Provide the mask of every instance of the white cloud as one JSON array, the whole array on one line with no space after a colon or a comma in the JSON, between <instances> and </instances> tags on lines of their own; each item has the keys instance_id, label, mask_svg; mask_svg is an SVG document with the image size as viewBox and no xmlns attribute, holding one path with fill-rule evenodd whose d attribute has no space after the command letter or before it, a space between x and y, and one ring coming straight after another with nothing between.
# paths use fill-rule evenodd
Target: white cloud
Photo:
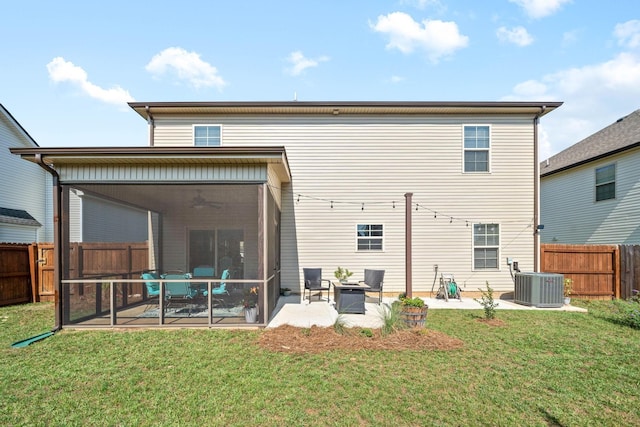
<instances>
[{"instance_id":1,"label":"white cloud","mask_svg":"<svg viewBox=\"0 0 640 427\"><path fill-rule=\"evenodd\" d=\"M399 83L405 80L405 78L401 76L393 75L390 79L391 83Z\"/></svg>"},{"instance_id":2,"label":"white cloud","mask_svg":"<svg viewBox=\"0 0 640 427\"><path fill-rule=\"evenodd\" d=\"M512 43L522 47L529 45L533 42L533 38L524 27L520 26L509 29L503 26L497 29L496 35L500 41Z\"/></svg>"},{"instance_id":3,"label":"white cloud","mask_svg":"<svg viewBox=\"0 0 640 427\"><path fill-rule=\"evenodd\" d=\"M51 80L56 83L67 82L77 87L83 92L92 98L111 104L122 105L135 100L127 91L119 86L115 86L109 89L105 89L94 84L89 81L87 73L80 67L66 60L62 57L57 57L47 64L47 69Z\"/></svg>"},{"instance_id":4,"label":"white cloud","mask_svg":"<svg viewBox=\"0 0 640 427\"><path fill-rule=\"evenodd\" d=\"M625 46L629 48L635 48L640 47L640 20L631 20L624 23L617 24L614 29L614 34L618 39L619 45Z\"/></svg>"},{"instance_id":5,"label":"white cloud","mask_svg":"<svg viewBox=\"0 0 640 427\"><path fill-rule=\"evenodd\" d=\"M199 54L195 52L188 52L184 49L179 47L170 47L153 56L150 62L146 65L145 69L156 77L171 73L177 75L178 79L186 81L192 86L196 88L209 87L214 87L220 90L227 84L223 78L218 74L218 70L210 64L202 60Z\"/></svg>"},{"instance_id":6,"label":"white cloud","mask_svg":"<svg viewBox=\"0 0 640 427\"><path fill-rule=\"evenodd\" d=\"M406 54L412 53L416 49L423 49L431 61L436 63L442 58L452 55L455 51L468 45L468 37L460 34L456 23L437 20L424 20L420 23L415 21L410 15L402 12L394 12L387 15L381 15L375 24L370 23L370 27L375 31L388 35L389 41L386 47L390 49L397 49Z\"/></svg>"},{"instance_id":7,"label":"white cloud","mask_svg":"<svg viewBox=\"0 0 640 427\"><path fill-rule=\"evenodd\" d=\"M622 52L607 61L563 70L545 75L537 80L528 80L515 86L511 95L502 99L507 100L563 101L564 105L544 118L542 124L549 138L549 146L541 146L540 158L544 159L578 142L638 108L637 101L640 97L640 56L630 52Z\"/></svg>"},{"instance_id":8,"label":"white cloud","mask_svg":"<svg viewBox=\"0 0 640 427\"><path fill-rule=\"evenodd\" d=\"M444 6L440 0L402 0L400 4L407 4L415 7L422 10L427 8L431 8L435 10L440 13L446 11L446 6Z\"/></svg>"},{"instance_id":9,"label":"white cloud","mask_svg":"<svg viewBox=\"0 0 640 427\"><path fill-rule=\"evenodd\" d=\"M522 7L531 18L541 18L552 14L558 11L563 4L569 3L573 0L508 0Z\"/></svg>"},{"instance_id":10,"label":"white cloud","mask_svg":"<svg viewBox=\"0 0 640 427\"><path fill-rule=\"evenodd\" d=\"M329 57L325 56L322 56L315 59L306 58L301 51L294 51L287 57L287 61L294 65L288 70L290 75L295 76L299 75L308 68L317 67L320 62L324 62L329 60Z\"/></svg>"}]
</instances>

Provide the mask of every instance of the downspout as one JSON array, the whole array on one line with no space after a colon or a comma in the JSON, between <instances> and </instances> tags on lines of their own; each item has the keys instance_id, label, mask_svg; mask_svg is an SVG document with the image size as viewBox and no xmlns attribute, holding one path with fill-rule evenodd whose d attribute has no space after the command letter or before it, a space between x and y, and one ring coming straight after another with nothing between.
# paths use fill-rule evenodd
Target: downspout
<instances>
[{"instance_id":1,"label":"downspout","mask_svg":"<svg viewBox=\"0 0 640 427\"><path fill-rule=\"evenodd\" d=\"M56 170L45 163L40 153L35 153L36 162L46 171L52 175L53 191L53 222L54 244L54 271L53 278L54 282L55 322L53 332L62 329L63 315L61 300L62 291L61 278L62 266L61 247L61 243L60 239L62 234L61 229L61 194L60 177Z\"/></svg>"},{"instance_id":2,"label":"downspout","mask_svg":"<svg viewBox=\"0 0 640 427\"><path fill-rule=\"evenodd\" d=\"M546 109L546 106L542 106L540 112L533 118L534 132L534 222L533 220L534 229L533 233L534 239L534 272L540 272L540 236L539 232L540 202L540 191L539 162L538 131L539 119L544 113Z\"/></svg>"},{"instance_id":3,"label":"downspout","mask_svg":"<svg viewBox=\"0 0 640 427\"><path fill-rule=\"evenodd\" d=\"M145 106L145 109L148 117L147 119L149 127L149 146L154 146L154 129L155 125L154 123L154 119L151 113L150 108L149 106Z\"/></svg>"}]
</instances>

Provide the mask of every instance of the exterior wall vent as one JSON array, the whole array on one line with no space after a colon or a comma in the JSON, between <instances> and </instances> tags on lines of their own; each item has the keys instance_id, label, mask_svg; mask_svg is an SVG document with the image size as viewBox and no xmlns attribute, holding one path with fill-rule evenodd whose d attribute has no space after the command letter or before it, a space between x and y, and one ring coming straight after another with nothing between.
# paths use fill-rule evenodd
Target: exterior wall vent
<instances>
[{"instance_id":1,"label":"exterior wall vent","mask_svg":"<svg viewBox=\"0 0 640 427\"><path fill-rule=\"evenodd\" d=\"M544 308L563 307L564 276L562 274L548 273L516 273L515 278L515 284L514 301L519 304Z\"/></svg>"}]
</instances>

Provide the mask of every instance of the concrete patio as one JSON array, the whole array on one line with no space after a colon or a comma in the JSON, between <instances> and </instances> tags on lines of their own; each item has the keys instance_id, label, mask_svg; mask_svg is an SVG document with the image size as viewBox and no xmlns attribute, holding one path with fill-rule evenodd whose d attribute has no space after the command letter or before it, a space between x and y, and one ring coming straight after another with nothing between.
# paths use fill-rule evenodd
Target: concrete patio
<instances>
[{"instance_id":1,"label":"concrete patio","mask_svg":"<svg viewBox=\"0 0 640 427\"><path fill-rule=\"evenodd\" d=\"M397 298L384 297L381 305L377 305L377 298L367 298L365 305L366 314L338 314L335 308L335 302L331 299L324 298L321 300L313 299L311 303L307 300L301 301L301 295L292 295L288 296L281 296L267 327L271 328L283 325L289 325L304 328L308 328L312 326L328 327L334 325L339 315L346 326L351 327L359 327L378 328L382 326L384 309L392 304ZM464 297L460 300L454 299L447 301L441 299L422 297L430 309L469 309L482 310L482 306L471 297ZM541 308L517 304L511 300L495 299L498 304L496 310L531 310L587 312L583 308L567 305L556 308Z\"/></svg>"}]
</instances>

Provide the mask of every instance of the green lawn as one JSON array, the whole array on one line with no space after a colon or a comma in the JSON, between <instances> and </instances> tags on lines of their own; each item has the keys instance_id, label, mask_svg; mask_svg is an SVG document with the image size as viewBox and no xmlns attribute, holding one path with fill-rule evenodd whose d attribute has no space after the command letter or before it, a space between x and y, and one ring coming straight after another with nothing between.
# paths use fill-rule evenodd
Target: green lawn
<instances>
[{"instance_id":1,"label":"green lawn","mask_svg":"<svg viewBox=\"0 0 640 427\"><path fill-rule=\"evenodd\" d=\"M529 425L604 426L640 425L640 331L608 319L603 303L596 314L542 311L497 311L497 318L505 321L505 326L491 326L477 321L483 311L430 310L428 327L465 341L463 349L450 351L336 351L319 354L285 354L269 352L255 344L260 331L180 330L112 331L64 331L26 348L10 348L12 342L47 331L53 325L53 308L49 303L0 308L0 353L2 368L0 375L0 425L129 426L171 425L272 426L290 425L391 426L446 425L525 426Z\"/></svg>"}]
</instances>

